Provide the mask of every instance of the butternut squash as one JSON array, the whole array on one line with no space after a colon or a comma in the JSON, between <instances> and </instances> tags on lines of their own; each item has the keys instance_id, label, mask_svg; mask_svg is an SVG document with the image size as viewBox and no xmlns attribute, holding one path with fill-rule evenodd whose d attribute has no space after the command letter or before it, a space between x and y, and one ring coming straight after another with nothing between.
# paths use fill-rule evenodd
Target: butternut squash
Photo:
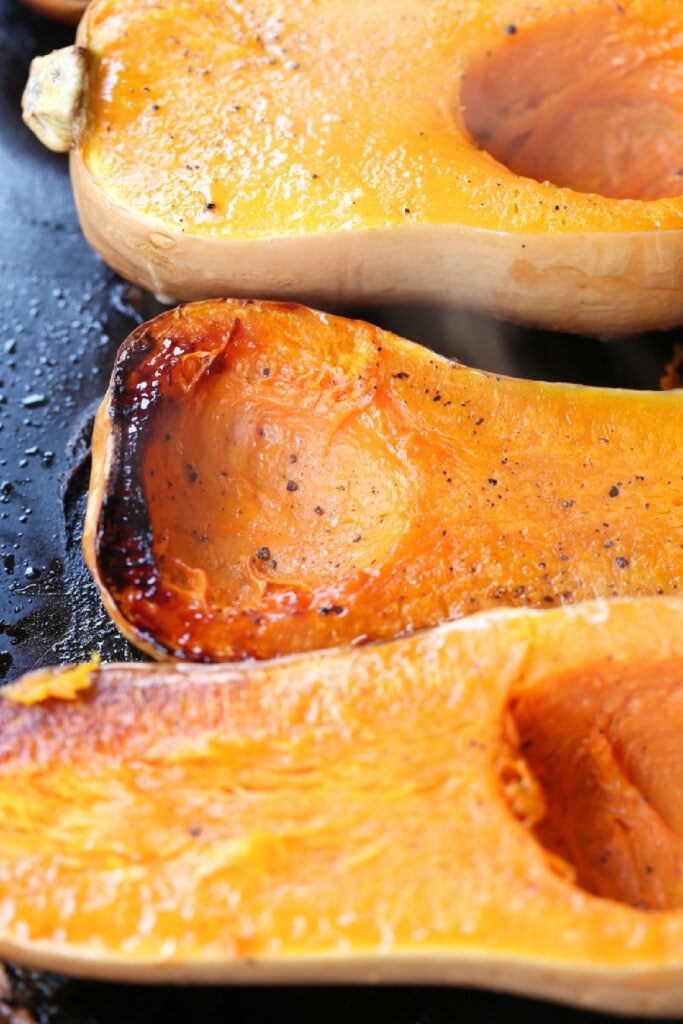
<instances>
[{"instance_id":1,"label":"butternut squash","mask_svg":"<svg viewBox=\"0 0 683 1024\"><path fill-rule=\"evenodd\" d=\"M616 335L669 327L683 322L683 10L678 0L551 0L525 5L516 0L395 0L338 0L225 4L213 0L93 0L79 25L75 44L87 54L86 70L61 106L75 111L58 146L69 151L75 199L86 238L117 271L169 303L225 295L288 298L328 307L352 303L444 303L569 332ZM25 96L26 121L39 133L53 101L32 86Z\"/></svg>"},{"instance_id":2,"label":"butternut squash","mask_svg":"<svg viewBox=\"0 0 683 1024\"><path fill-rule=\"evenodd\" d=\"M680 745L683 741L682 599L644 597L553 609L487 612L397 641L238 666L128 664L94 667L88 688L59 678L88 668L41 671L3 690L0 699L0 954L14 962L91 977L170 982L376 982L476 984L622 1013L680 1016L683 1005L683 919Z\"/></svg>"},{"instance_id":3,"label":"butternut squash","mask_svg":"<svg viewBox=\"0 0 683 1024\"><path fill-rule=\"evenodd\" d=\"M498 605L542 607L603 596L676 593L683 575L683 471L680 464L683 393L643 392L515 380L470 369L367 323L287 304L241 300L209 300L165 312L134 331L119 352L93 431L91 480L83 539L84 555L112 618L131 641L153 657L207 661L270 656L392 636Z\"/></svg>"}]
</instances>

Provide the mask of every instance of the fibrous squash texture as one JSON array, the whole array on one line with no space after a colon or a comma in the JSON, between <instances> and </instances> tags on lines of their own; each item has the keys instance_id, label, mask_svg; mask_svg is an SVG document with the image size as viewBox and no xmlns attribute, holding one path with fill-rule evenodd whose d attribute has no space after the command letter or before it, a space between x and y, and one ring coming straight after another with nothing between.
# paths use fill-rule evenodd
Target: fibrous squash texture
<instances>
[{"instance_id":1,"label":"fibrous squash texture","mask_svg":"<svg viewBox=\"0 0 683 1024\"><path fill-rule=\"evenodd\" d=\"M540 613L521 609L486 613L397 641L242 666L132 664L92 667L86 689L82 669L39 672L6 689L0 702L0 872L5 879L0 920L0 954L31 965L132 980L386 980L483 984L603 1009L670 1014L680 1012L683 985L680 842L681 641L682 600L673 597L587 603Z\"/></svg>"},{"instance_id":2,"label":"fibrous squash texture","mask_svg":"<svg viewBox=\"0 0 683 1024\"><path fill-rule=\"evenodd\" d=\"M185 305L139 327L122 347L97 419L84 551L109 609L122 631L150 654L208 661L258 657L389 637L500 605L544 607L599 597L677 592L683 566L682 526L683 486L679 458L683 405L678 392L634 392L510 379L468 368L366 323L278 303L225 300Z\"/></svg>"}]
</instances>

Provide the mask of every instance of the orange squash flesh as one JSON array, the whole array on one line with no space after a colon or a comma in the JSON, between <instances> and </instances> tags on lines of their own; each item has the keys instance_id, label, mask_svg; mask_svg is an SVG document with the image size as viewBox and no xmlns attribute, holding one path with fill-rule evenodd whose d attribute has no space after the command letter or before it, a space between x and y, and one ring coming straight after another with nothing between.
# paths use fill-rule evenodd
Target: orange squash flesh
<instances>
[{"instance_id":1,"label":"orange squash flesh","mask_svg":"<svg viewBox=\"0 0 683 1024\"><path fill-rule=\"evenodd\" d=\"M683 75L680 68L683 43L683 22L671 20L672 5L596 3L584 6L578 18L575 11L509 34L506 40L469 67L461 92L465 121L478 144L519 175L605 198L655 200L683 195Z\"/></svg>"},{"instance_id":2,"label":"orange squash flesh","mask_svg":"<svg viewBox=\"0 0 683 1024\"><path fill-rule=\"evenodd\" d=\"M640 774L666 772L669 740L681 741L681 716L651 717L634 733L619 719L634 701L681 701L681 601L677 597L601 602L540 612L521 610L486 613L402 640L242 666L110 664L92 670L91 686L67 699L21 704L24 688L35 694L35 674L4 691L0 704L0 955L16 962L89 976L158 981L387 981L477 984L633 1014L679 1015L683 1001L683 918L679 880L666 877L666 860L681 840L680 824L670 820L680 802L680 780L653 799L655 786L636 777L624 782L622 764L636 757ZM608 898L581 885L581 867L565 861L536 832L555 808L580 827L592 840L583 857L595 863L623 858ZM601 710L615 756L595 764L586 745L594 722L558 714L570 695L575 712L585 699ZM560 793L547 783L563 757L549 749L549 738L560 733L575 752L574 783ZM581 776L597 795L591 817L582 821ZM642 848L654 823L665 840L656 853ZM630 797L617 809L607 801L617 786ZM661 871L661 894L651 904L649 894ZM38 673L41 686L59 676ZM648 799L647 818L637 809Z\"/></svg>"},{"instance_id":3,"label":"orange squash flesh","mask_svg":"<svg viewBox=\"0 0 683 1024\"><path fill-rule=\"evenodd\" d=\"M361 302L444 302L568 331L614 335L671 326L683 321L681 166L683 162L683 17L678 0L550 0L526 6L516 0L398 1L388 8L382 0L284 4L279 0L225 6L214 0L94 0L80 23L76 41L89 55L83 109L75 125L70 165L84 234L115 269L170 302L229 294L293 298L327 306Z\"/></svg>"},{"instance_id":4,"label":"orange squash flesh","mask_svg":"<svg viewBox=\"0 0 683 1024\"><path fill-rule=\"evenodd\" d=\"M136 330L120 350L108 394L99 409L93 437L93 464L83 551L110 613L124 634L155 658L176 657L205 661L259 657L388 637L499 605L543 607L604 596L676 593L683 570L683 480L679 455L683 424L683 399L679 392L635 392L514 380L466 368L366 323L278 303L225 300L187 305L163 314Z\"/></svg>"},{"instance_id":5,"label":"orange squash flesh","mask_svg":"<svg viewBox=\"0 0 683 1024\"><path fill-rule=\"evenodd\" d=\"M513 711L521 749L525 751L528 768L548 796L548 811L537 827L545 846L574 866L578 883L591 891L650 909L683 909L683 768L680 755L683 726L683 693L680 662L675 658L661 661L644 688L642 669L637 663L632 670L622 664L549 678L517 699ZM538 722L553 723L539 733Z\"/></svg>"},{"instance_id":6,"label":"orange squash flesh","mask_svg":"<svg viewBox=\"0 0 683 1024\"><path fill-rule=\"evenodd\" d=\"M172 213L181 231L211 236L226 231L242 237L269 237L421 221L517 232L623 229L680 226L681 203L667 201L649 206L639 200L678 198L683 192L683 79L674 64L683 55L683 20L678 3L647 0L625 3L555 0L521 11L519 3L464 2L457 10L446 0L428 5L405 0L393 5L391 18L383 2L283 4L273 0L225 10L210 2L135 3L124 0L96 0L77 34L96 62L89 84L88 127L80 142L81 160L97 179L112 181L114 194L162 222ZM468 134L481 141L476 168L483 180L467 181L462 151L473 148ZM576 194L540 186L554 157L553 175ZM640 133L647 127L663 152L652 151ZM193 150L202 166L179 165ZM498 162L486 158L485 149L500 151ZM630 143L635 152L622 154L617 147ZM144 51L134 30L145 32ZM619 205L609 201L616 197L634 201ZM650 188L642 182L646 175L656 178Z\"/></svg>"}]
</instances>

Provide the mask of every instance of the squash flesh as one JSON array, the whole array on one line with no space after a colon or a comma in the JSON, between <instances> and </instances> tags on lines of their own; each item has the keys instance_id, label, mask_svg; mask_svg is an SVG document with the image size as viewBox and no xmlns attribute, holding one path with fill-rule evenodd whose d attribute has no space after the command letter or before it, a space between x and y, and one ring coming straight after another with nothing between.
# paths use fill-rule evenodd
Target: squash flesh
<instances>
[{"instance_id":1,"label":"squash flesh","mask_svg":"<svg viewBox=\"0 0 683 1024\"><path fill-rule=\"evenodd\" d=\"M546 810L537 827L544 845L574 866L578 883L588 890L648 909L680 909L683 904L683 826L680 795L683 789L679 751L683 712L680 665L674 660L643 676L639 665L631 672L622 665L593 669L581 677L549 677L514 701L513 715L528 768L546 795Z\"/></svg>"},{"instance_id":2,"label":"squash flesh","mask_svg":"<svg viewBox=\"0 0 683 1024\"><path fill-rule=\"evenodd\" d=\"M596 40L607 29L627 36L598 57L603 93L610 80L601 61L642 62L650 50L659 73L657 96L672 108L674 125L683 121L676 108L683 95L674 65L682 44L677 8L659 2L630 4L631 16L615 14L613 4L550 2L524 15L517 4L464 4L455 17L450 2L434 3L428 12L413 0L393 4L390 18L383 3L319 7L308 3L287 6L268 0L249 6L218 9L210 0L149 5L125 0L97 0L85 17L77 38L97 58L89 82L89 125L79 144L85 165L95 178L109 183L116 199L184 232L214 235L227 231L236 238L268 237L410 223L456 224L496 231L528 232L680 227L680 204L611 203L599 189L597 195L571 194L510 170L480 151L475 180L468 176L468 107L459 110L460 74L466 78L474 57L498 68L497 58L483 55L504 42L506 25L513 23L521 40L530 32L546 42L545 60L530 73L543 82L559 62L580 78L590 54L573 52L582 39ZM586 138L573 132L549 139L551 151L562 141L576 151L592 144L595 130ZM511 60L502 67L507 84L516 72L515 36ZM632 89L640 103L652 91L636 79ZM148 43L143 50L135 41L141 32ZM567 26L578 25L569 39Z\"/></svg>"},{"instance_id":3,"label":"squash flesh","mask_svg":"<svg viewBox=\"0 0 683 1024\"><path fill-rule=\"evenodd\" d=\"M548 20L509 35L505 41L470 65L463 84L462 97L466 125L481 147L519 175L581 192L619 199L655 200L683 194L683 77L680 70L683 53L682 25L668 18L663 6L658 17L642 19L638 5L596 5Z\"/></svg>"},{"instance_id":4,"label":"squash flesh","mask_svg":"<svg viewBox=\"0 0 683 1024\"><path fill-rule=\"evenodd\" d=\"M676 593L683 564L683 483L677 464L683 412L680 394L633 392L513 380L468 369L368 324L277 303L226 300L182 306L140 327L123 346L94 431L92 479L84 535L84 553L110 612L124 633L153 656L213 660L259 657L396 635L497 605L545 606L613 595Z\"/></svg>"},{"instance_id":5,"label":"squash flesh","mask_svg":"<svg viewBox=\"0 0 683 1024\"><path fill-rule=\"evenodd\" d=\"M80 22L76 40L89 57L83 116L75 126L70 165L78 214L87 239L115 270L168 303L224 295L287 298L327 307L369 302L447 304L568 332L614 336L669 327L681 323L681 199L667 188L655 196L637 184L643 149L670 148L666 160L678 166L680 9L673 1L633 0L628 6L590 0L552 0L521 10L515 1L470 0L456 9L445 0L430 4L401 0L387 17L384 3L284 5L266 0L245 7L195 0L145 5L128 0L94 0ZM571 20L591 34L597 17L597 34L616 34L616 51L605 54L610 67L641 54L655 67L650 80L632 82L614 96L604 67L598 77L615 131L571 126L544 138L555 154L548 165L566 170L565 143L591 172L555 182L546 180L547 167L508 161L504 128L488 153L477 120L476 82L480 62L502 66L496 78L506 90L505 43L510 24L516 41L538 31L546 37L550 61L576 71L574 85L591 75L557 27ZM630 198L615 199L613 153L600 153L600 143L630 129L630 108L643 104L652 84L664 118L652 146L631 145ZM582 93L571 88L562 100L569 111L582 104ZM538 84L547 74L539 65L532 74ZM599 183L606 193L579 191ZM591 164L599 157L602 177Z\"/></svg>"},{"instance_id":6,"label":"squash flesh","mask_svg":"<svg viewBox=\"0 0 683 1024\"><path fill-rule=\"evenodd\" d=\"M683 922L680 911L647 911L584 891L512 809L503 786L507 764L525 756L509 727L510 708L541 687L563 700L569 685L577 702L606 671L605 701L615 700L622 674L639 680L634 691L645 700L659 685L661 667L680 665L679 598L602 602L540 613L521 610L486 614L399 641L242 667L123 665L94 668L91 687L73 701L26 705L0 700L0 819L2 823L0 951L16 960L99 976L190 980L285 979L387 979L476 982L602 1008L669 1013L680 1012ZM559 722L539 707L533 727L537 734ZM648 765L658 771L656 742ZM671 675L672 695L681 685Z\"/></svg>"}]
</instances>

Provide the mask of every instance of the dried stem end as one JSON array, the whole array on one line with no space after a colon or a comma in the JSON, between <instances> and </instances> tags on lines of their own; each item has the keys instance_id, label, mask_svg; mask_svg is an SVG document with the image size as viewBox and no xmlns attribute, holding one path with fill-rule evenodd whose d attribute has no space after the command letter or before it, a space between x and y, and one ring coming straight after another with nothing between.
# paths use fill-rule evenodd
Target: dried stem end
<instances>
[{"instance_id":1,"label":"dried stem end","mask_svg":"<svg viewBox=\"0 0 683 1024\"><path fill-rule=\"evenodd\" d=\"M74 141L84 98L87 67L87 51L81 47L72 45L32 59L28 79L22 98L22 115L24 122L46 147L57 152L68 152Z\"/></svg>"}]
</instances>

